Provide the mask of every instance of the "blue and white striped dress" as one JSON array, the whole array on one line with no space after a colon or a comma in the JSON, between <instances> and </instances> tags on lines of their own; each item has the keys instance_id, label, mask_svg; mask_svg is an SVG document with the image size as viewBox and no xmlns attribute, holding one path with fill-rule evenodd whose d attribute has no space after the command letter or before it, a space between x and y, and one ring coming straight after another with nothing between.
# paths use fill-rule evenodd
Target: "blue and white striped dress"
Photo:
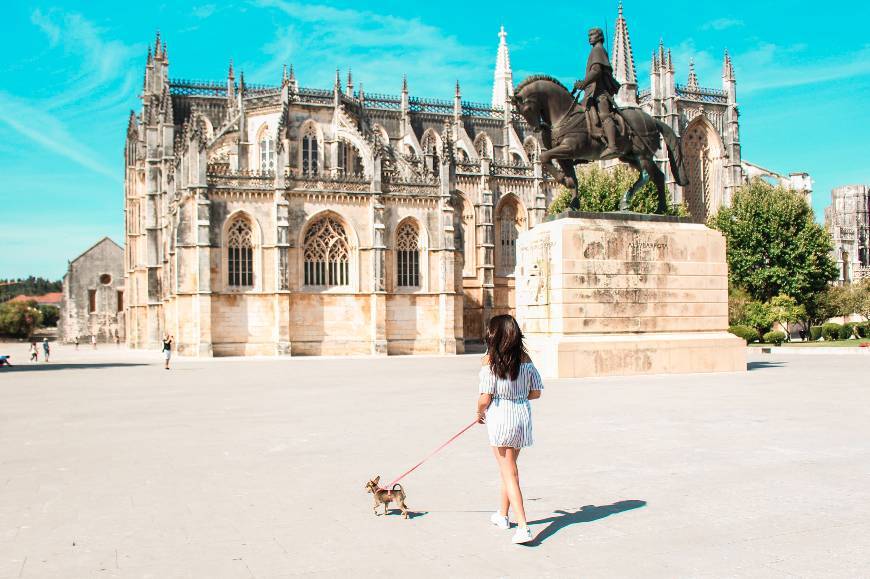
<instances>
[{"instance_id":1,"label":"blue and white striped dress","mask_svg":"<svg viewBox=\"0 0 870 579\"><path fill-rule=\"evenodd\" d=\"M531 407L527 397L530 390L543 390L543 384L539 373L531 361L520 364L519 372L516 380L495 377L488 365L481 367L479 393L492 395L493 399L486 412L486 422L490 446L520 448L533 445L533 437Z\"/></svg>"}]
</instances>

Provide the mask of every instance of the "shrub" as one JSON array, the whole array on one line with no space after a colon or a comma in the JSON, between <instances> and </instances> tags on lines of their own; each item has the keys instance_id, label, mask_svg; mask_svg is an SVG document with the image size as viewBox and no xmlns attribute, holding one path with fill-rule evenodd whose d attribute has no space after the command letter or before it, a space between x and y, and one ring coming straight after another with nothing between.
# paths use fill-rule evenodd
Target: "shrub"
<instances>
[{"instance_id":1,"label":"shrub","mask_svg":"<svg viewBox=\"0 0 870 579\"><path fill-rule=\"evenodd\" d=\"M856 325L856 330L860 338L866 338L870 337L870 322L863 322L865 323L860 323Z\"/></svg>"},{"instance_id":2,"label":"shrub","mask_svg":"<svg viewBox=\"0 0 870 579\"><path fill-rule=\"evenodd\" d=\"M841 327L841 325L836 323L826 323L821 326L822 330L822 336L825 341L833 341L838 339Z\"/></svg>"},{"instance_id":3,"label":"shrub","mask_svg":"<svg viewBox=\"0 0 870 579\"><path fill-rule=\"evenodd\" d=\"M759 332L755 328L747 326L739 326L732 326L729 328L729 332L738 337L743 338L746 342L748 344L759 340Z\"/></svg>"},{"instance_id":4,"label":"shrub","mask_svg":"<svg viewBox=\"0 0 870 579\"><path fill-rule=\"evenodd\" d=\"M818 341L822 336L822 326L811 326L810 328L809 337L811 341Z\"/></svg>"},{"instance_id":5,"label":"shrub","mask_svg":"<svg viewBox=\"0 0 870 579\"><path fill-rule=\"evenodd\" d=\"M841 326L838 336L840 340L846 340L851 339L855 331L855 327L859 324L854 322L849 322Z\"/></svg>"},{"instance_id":6,"label":"shrub","mask_svg":"<svg viewBox=\"0 0 870 579\"><path fill-rule=\"evenodd\" d=\"M782 344L786 337L785 333L781 331L771 331L764 334L763 339L764 343L773 344L777 346Z\"/></svg>"}]
</instances>

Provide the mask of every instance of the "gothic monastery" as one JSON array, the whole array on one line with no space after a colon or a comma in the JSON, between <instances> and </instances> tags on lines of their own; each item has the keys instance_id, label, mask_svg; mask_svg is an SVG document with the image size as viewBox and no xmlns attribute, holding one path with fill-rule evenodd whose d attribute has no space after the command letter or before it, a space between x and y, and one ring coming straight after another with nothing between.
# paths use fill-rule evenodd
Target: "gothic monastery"
<instances>
[{"instance_id":1,"label":"gothic monastery","mask_svg":"<svg viewBox=\"0 0 870 579\"><path fill-rule=\"evenodd\" d=\"M412 97L406 79L398 96L368 93L350 77L328 89L300 87L291 68L283 73L279 87L248 84L230 68L225 82L206 82L170 79L167 46L158 38L147 57L141 112L130 114L125 151L125 290L126 340L132 348L155 348L164 332L173 334L181 354L200 356L261 355L460 353L466 340L481 340L485 322L493 315L512 311L516 240L519 233L543 221L556 188L536 162L541 144L508 102L514 86L505 31L501 29L491 103L463 101L458 82L451 101ZM620 8L610 55L621 90L618 99L623 106L640 106L672 126L682 137L690 184L680 188L667 173L674 202L684 202L699 222L728 202L735 188L759 173L807 191L811 180L805 174L777 175L741 160L735 74L726 52L720 88L701 88L692 67L686 84L677 84L670 52L661 46L653 53L649 89L639 90L627 25ZM579 76L585 55L577 54Z\"/></svg>"}]
</instances>

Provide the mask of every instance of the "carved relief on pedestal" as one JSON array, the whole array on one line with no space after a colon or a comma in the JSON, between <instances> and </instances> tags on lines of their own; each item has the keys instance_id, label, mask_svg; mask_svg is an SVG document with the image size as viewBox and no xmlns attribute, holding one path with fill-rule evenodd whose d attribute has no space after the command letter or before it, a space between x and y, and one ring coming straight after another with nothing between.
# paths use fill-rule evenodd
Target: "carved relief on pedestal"
<instances>
[{"instance_id":1,"label":"carved relief on pedestal","mask_svg":"<svg viewBox=\"0 0 870 579\"><path fill-rule=\"evenodd\" d=\"M517 292L522 294L517 302L526 305L548 305L550 300L551 275L550 266L550 249L553 245L548 235L538 238L520 248L520 281L517 285Z\"/></svg>"}]
</instances>

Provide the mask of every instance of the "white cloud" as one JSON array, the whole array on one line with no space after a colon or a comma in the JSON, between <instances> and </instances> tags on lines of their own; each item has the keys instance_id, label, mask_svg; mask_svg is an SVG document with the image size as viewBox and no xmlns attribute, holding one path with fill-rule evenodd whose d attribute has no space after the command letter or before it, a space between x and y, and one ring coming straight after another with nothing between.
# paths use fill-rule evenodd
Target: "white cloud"
<instances>
[{"instance_id":1,"label":"white cloud","mask_svg":"<svg viewBox=\"0 0 870 579\"><path fill-rule=\"evenodd\" d=\"M406 18L360 10L344 9L318 4L305 4L282 0L258 0L257 6L278 11L286 15L288 22L263 49L272 57L267 64L254 70L251 78L272 83L280 74L281 64L293 62L303 84L321 86L331 84L335 66L342 67L344 76L349 65L353 70L354 80L364 82L367 89L395 93L400 89L402 73L408 73L410 92L434 97L451 98L454 78L460 80L464 93L488 94L497 45L497 29L492 32L492 46L478 47L461 44L456 37L417 18ZM335 55L349 55L341 60Z\"/></svg>"},{"instance_id":2,"label":"white cloud","mask_svg":"<svg viewBox=\"0 0 870 579\"><path fill-rule=\"evenodd\" d=\"M742 27L744 24L743 20L725 17L713 20L706 23L702 26L702 30L714 30L719 31L737 27Z\"/></svg>"},{"instance_id":3,"label":"white cloud","mask_svg":"<svg viewBox=\"0 0 870 579\"><path fill-rule=\"evenodd\" d=\"M216 11L217 7L215 4L203 4L205 5L200 5L193 8L192 12L195 17L199 19L206 19L212 15Z\"/></svg>"}]
</instances>

